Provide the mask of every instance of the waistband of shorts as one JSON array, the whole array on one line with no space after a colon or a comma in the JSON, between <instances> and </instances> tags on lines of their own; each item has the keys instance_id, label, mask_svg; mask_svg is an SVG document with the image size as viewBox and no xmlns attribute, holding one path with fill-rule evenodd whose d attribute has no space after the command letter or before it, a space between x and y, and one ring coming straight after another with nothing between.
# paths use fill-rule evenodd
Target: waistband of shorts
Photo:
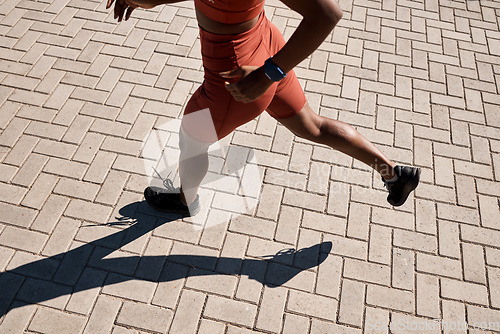
<instances>
[{"instance_id":1,"label":"waistband of shorts","mask_svg":"<svg viewBox=\"0 0 500 334\"><path fill-rule=\"evenodd\" d=\"M264 9L262 11L256 24L250 29L244 32L237 34L217 34L209 32L200 27L200 38L206 41L211 42L236 42L239 40L243 40L247 38L260 29L267 20Z\"/></svg>"}]
</instances>

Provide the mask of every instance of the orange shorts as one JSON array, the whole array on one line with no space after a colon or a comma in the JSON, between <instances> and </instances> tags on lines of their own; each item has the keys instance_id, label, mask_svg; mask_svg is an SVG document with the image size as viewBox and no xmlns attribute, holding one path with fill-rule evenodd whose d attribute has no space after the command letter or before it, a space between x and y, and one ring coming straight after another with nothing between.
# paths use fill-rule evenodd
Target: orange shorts
<instances>
[{"instance_id":1,"label":"orange shorts","mask_svg":"<svg viewBox=\"0 0 500 334\"><path fill-rule=\"evenodd\" d=\"M290 71L284 79L273 84L263 96L253 102L245 103L236 101L223 85L225 81L232 81L219 76L220 72L232 70L244 65L255 66L262 66L267 58L274 55L282 48L285 43L283 36L276 26L269 21L263 11L256 25L248 31L235 35L218 35L200 29L201 50L205 74L203 83L192 96L185 109L182 125L184 130L194 139L205 142L213 142L226 136L238 127L250 121L258 116L265 110L274 118L283 118L295 115L305 106L306 98L294 72Z\"/></svg>"}]
</instances>

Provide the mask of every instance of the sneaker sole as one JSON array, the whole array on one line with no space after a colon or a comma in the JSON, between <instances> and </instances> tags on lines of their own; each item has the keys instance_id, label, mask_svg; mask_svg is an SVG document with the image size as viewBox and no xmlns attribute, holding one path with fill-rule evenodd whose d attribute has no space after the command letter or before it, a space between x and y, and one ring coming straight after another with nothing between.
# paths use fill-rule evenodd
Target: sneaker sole
<instances>
[{"instance_id":1,"label":"sneaker sole","mask_svg":"<svg viewBox=\"0 0 500 334\"><path fill-rule=\"evenodd\" d=\"M187 214L185 210L166 209L162 209L154 205L150 202L148 198L150 196L147 196L145 191L144 190L144 195L145 199L149 206L155 210L165 213L170 213L183 215L181 216L186 217L192 217L199 213L200 209L200 207L199 209L192 213L188 211Z\"/></svg>"},{"instance_id":2,"label":"sneaker sole","mask_svg":"<svg viewBox=\"0 0 500 334\"><path fill-rule=\"evenodd\" d=\"M410 193L418 186L421 172L421 168L417 168L414 173L413 177L412 182L408 182L403 189L403 195L399 202L393 202L389 200L389 203L394 206L399 206L403 205L406 201Z\"/></svg>"}]
</instances>

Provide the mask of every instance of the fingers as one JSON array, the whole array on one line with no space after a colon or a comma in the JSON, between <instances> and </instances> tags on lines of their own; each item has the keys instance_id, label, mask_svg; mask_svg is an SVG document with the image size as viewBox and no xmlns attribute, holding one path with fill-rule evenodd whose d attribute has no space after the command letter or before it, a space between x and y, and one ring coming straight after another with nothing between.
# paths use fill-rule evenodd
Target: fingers
<instances>
[{"instance_id":1,"label":"fingers","mask_svg":"<svg viewBox=\"0 0 500 334\"><path fill-rule=\"evenodd\" d=\"M133 11L133 10L138 7L132 4L127 4L126 0L116 0L114 8L114 18L119 20L117 22L121 22L125 16L125 20L129 19ZM114 0L108 0L108 4L112 3Z\"/></svg>"},{"instance_id":2,"label":"fingers","mask_svg":"<svg viewBox=\"0 0 500 334\"><path fill-rule=\"evenodd\" d=\"M125 18L126 22L129 19L132 13L135 8L132 7L128 7L127 10Z\"/></svg>"},{"instance_id":3,"label":"fingers","mask_svg":"<svg viewBox=\"0 0 500 334\"><path fill-rule=\"evenodd\" d=\"M226 88L231 94L235 100L239 102L248 103L253 101L257 98L251 97L255 94L253 94L249 92L243 92L239 89L238 84L239 83L230 84L227 82L225 82L225 86Z\"/></svg>"},{"instance_id":4,"label":"fingers","mask_svg":"<svg viewBox=\"0 0 500 334\"><path fill-rule=\"evenodd\" d=\"M108 0L107 2L106 9L109 9L112 5L114 1L115 0Z\"/></svg>"},{"instance_id":5,"label":"fingers","mask_svg":"<svg viewBox=\"0 0 500 334\"><path fill-rule=\"evenodd\" d=\"M121 22L123 19L124 14L127 7L127 5L122 1L123 4L121 6L119 10L118 21L119 22Z\"/></svg>"},{"instance_id":6,"label":"fingers","mask_svg":"<svg viewBox=\"0 0 500 334\"><path fill-rule=\"evenodd\" d=\"M121 9L123 6L123 1L121 0L116 0L114 10L114 17L115 19L119 18L120 13Z\"/></svg>"},{"instance_id":7,"label":"fingers","mask_svg":"<svg viewBox=\"0 0 500 334\"><path fill-rule=\"evenodd\" d=\"M241 67L230 71L222 72L219 74L223 77L228 78L233 78L243 76L244 72L244 71Z\"/></svg>"}]
</instances>

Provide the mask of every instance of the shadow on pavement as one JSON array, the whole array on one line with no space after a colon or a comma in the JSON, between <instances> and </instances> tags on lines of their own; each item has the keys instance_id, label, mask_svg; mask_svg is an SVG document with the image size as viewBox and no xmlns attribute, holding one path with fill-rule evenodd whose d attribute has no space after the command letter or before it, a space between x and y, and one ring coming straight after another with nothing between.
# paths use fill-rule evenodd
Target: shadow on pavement
<instances>
[{"instance_id":1,"label":"shadow on pavement","mask_svg":"<svg viewBox=\"0 0 500 334\"><path fill-rule=\"evenodd\" d=\"M247 259L192 255L140 256L103 258L162 225L178 219L177 216L160 219L136 211L140 207L147 207L144 202L135 202L120 209L121 217L117 217L117 221L106 225L122 225L132 222L131 226L112 234L57 255L22 265L16 268L0 273L0 318L12 309L24 304L38 304L62 296L94 288L132 280L143 280L155 282L166 282L193 276L224 275L244 275L270 287L281 286L304 270L317 266L325 260L332 247L331 241L298 250L290 249L283 250L273 255L264 256L263 259Z\"/></svg>"}]
</instances>

